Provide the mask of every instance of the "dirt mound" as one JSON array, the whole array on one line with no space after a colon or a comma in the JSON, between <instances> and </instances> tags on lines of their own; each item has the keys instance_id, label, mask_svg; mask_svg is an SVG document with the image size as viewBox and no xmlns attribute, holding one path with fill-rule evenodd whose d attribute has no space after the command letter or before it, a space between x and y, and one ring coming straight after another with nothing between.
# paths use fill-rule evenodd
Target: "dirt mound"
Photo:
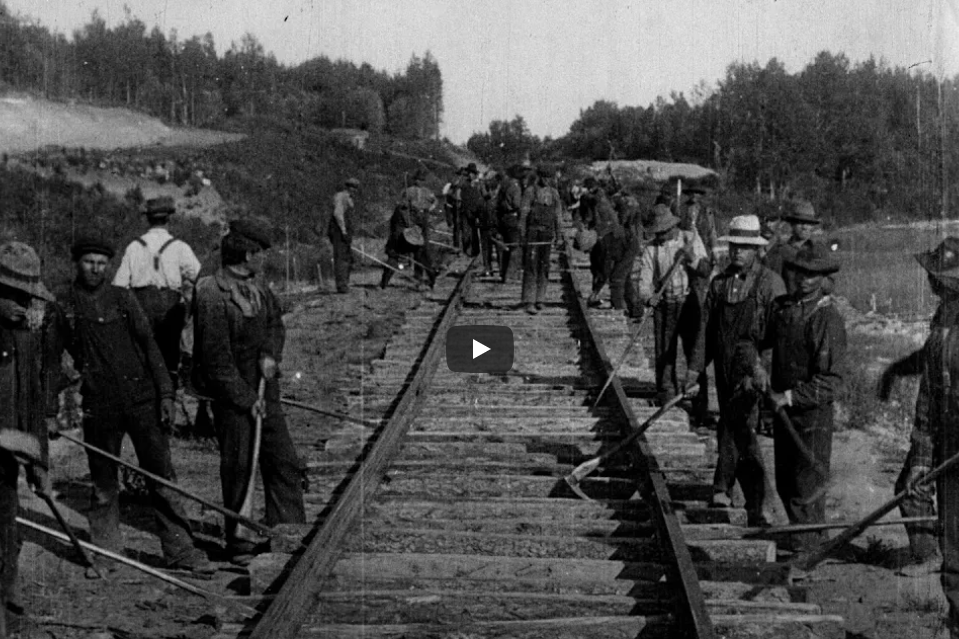
<instances>
[{"instance_id":1,"label":"dirt mound","mask_svg":"<svg viewBox=\"0 0 959 639\"><path fill-rule=\"evenodd\" d=\"M597 176L604 174L609 170L621 184L629 186L646 186L657 189L659 184L677 179L681 179L685 182L693 181L698 183L705 182L709 183L718 181L718 176L715 171L693 164L664 162L652 160L614 160L593 162L588 168L589 172Z\"/></svg>"}]
</instances>

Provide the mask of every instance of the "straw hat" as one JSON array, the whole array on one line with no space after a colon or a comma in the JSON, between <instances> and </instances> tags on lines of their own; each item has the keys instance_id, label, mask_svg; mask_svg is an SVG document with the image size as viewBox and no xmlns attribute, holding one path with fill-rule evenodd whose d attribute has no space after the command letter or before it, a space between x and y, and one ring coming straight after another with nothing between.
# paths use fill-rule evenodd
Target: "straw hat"
<instances>
[{"instance_id":1,"label":"straw hat","mask_svg":"<svg viewBox=\"0 0 959 639\"><path fill-rule=\"evenodd\" d=\"M670 230L680 223L680 218L674 215L668 207L659 203L653 209L653 220L650 226L647 230L647 233L652 234L662 233Z\"/></svg>"},{"instance_id":2,"label":"straw hat","mask_svg":"<svg viewBox=\"0 0 959 639\"><path fill-rule=\"evenodd\" d=\"M742 215L733 217L730 223L727 235L720 237L720 241L724 241L734 244L760 246L765 246L769 242L761 235L761 225L758 216L754 215Z\"/></svg>"}]
</instances>

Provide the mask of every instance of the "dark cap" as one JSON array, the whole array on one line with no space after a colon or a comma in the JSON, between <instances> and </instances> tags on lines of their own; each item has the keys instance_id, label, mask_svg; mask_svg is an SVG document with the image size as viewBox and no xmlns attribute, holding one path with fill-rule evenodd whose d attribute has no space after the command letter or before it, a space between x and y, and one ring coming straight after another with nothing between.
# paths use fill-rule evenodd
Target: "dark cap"
<instances>
[{"instance_id":1,"label":"dark cap","mask_svg":"<svg viewBox=\"0 0 959 639\"><path fill-rule=\"evenodd\" d=\"M78 260L84 255L91 253L101 254L109 258L113 258L115 254L115 250L111 243L100 235L95 233L80 235L71 247L71 254L74 261Z\"/></svg>"},{"instance_id":2,"label":"dark cap","mask_svg":"<svg viewBox=\"0 0 959 639\"><path fill-rule=\"evenodd\" d=\"M176 209L175 202L173 198L169 196L160 196L162 197L153 198L146 201L143 211L148 217L165 217L175 213Z\"/></svg>"},{"instance_id":3,"label":"dark cap","mask_svg":"<svg viewBox=\"0 0 959 639\"><path fill-rule=\"evenodd\" d=\"M817 225L821 223L820 219L816 217L813 205L809 201L802 200L793 203L789 209L782 217L783 220L792 223L813 224Z\"/></svg>"},{"instance_id":4,"label":"dark cap","mask_svg":"<svg viewBox=\"0 0 959 639\"><path fill-rule=\"evenodd\" d=\"M263 249L267 249L271 247L272 243L270 226L264 221L253 218L243 218L231 221L229 226L230 232L243 237L253 242L258 245Z\"/></svg>"},{"instance_id":5,"label":"dark cap","mask_svg":"<svg viewBox=\"0 0 959 639\"><path fill-rule=\"evenodd\" d=\"M813 241L801 248L795 255L786 258L785 263L793 268L808 272L826 275L840 271L840 263L831 250L830 246L821 241Z\"/></svg>"}]
</instances>

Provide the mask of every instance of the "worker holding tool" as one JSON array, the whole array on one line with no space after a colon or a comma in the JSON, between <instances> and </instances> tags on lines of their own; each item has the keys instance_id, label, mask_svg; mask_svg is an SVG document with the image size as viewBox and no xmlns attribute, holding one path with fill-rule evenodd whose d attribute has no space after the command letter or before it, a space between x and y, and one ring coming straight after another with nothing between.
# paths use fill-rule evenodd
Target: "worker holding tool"
<instances>
[{"instance_id":1,"label":"worker holding tool","mask_svg":"<svg viewBox=\"0 0 959 639\"><path fill-rule=\"evenodd\" d=\"M389 222L389 233L385 248L387 259L386 263L381 263L383 267L380 283L380 289L386 289L394 274L399 272L402 276L403 262L409 260L413 262L413 274L406 277L411 280L419 287L423 286L422 280L425 276L431 287L435 283L436 275L433 270L421 262L425 242L423 229L414 219L412 210L406 201L401 200L395 207Z\"/></svg>"},{"instance_id":2,"label":"worker holding tool","mask_svg":"<svg viewBox=\"0 0 959 639\"><path fill-rule=\"evenodd\" d=\"M222 267L216 274L199 279L195 300L195 358L194 383L198 391L213 398L212 407L221 456L220 469L224 507L240 513L247 486L256 472L251 466L255 422L262 419L260 465L266 503L265 523L269 525L306 522L303 495L305 471L291 440L280 403L279 368L285 336L279 305L273 293L256 279L271 243L270 228L254 218L231 222L229 233L221 241ZM246 564L257 554L268 550L268 541L232 519L226 522L227 550L235 564ZM259 398L258 388L261 378L266 380L264 396Z\"/></svg>"},{"instance_id":3,"label":"worker holding tool","mask_svg":"<svg viewBox=\"0 0 959 639\"><path fill-rule=\"evenodd\" d=\"M654 299L654 292L662 287L663 291L652 310L654 323L656 384L658 404L663 405L679 392L676 374L676 362L679 338L683 340L683 349L688 364L695 352L698 341L702 338L702 317L697 301L691 298L691 282L697 277L707 277L711 267L702 242L694 233L678 229L680 221L665 205L657 205L654 209L654 218L648 232L654 237L642 253L639 289L639 298L648 307ZM667 281L660 281L677 259L682 261L681 267L673 271ZM697 380L688 380L687 387Z\"/></svg>"},{"instance_id":4,"label":"worker holding tool","mask_svg":"<svg viewBox=\"0 0 959 639\"><path fill-rule=\"evenodd\" d=\"M713 483L712 507L730 507L733 485L738 481L743 491L748 526L768 526L763 510L766 478L756 432L761 394L768 389L768 376L761 362L760 348L774 300L786 293L782 278L758 262L757 251L768 242L761 235L759 218L754 215L740 215L731 219L728 234L719 239L729 243L730 265L710 283L704 309L705 339L698 341L687 376L687 385L694 383L706 364L713 361L721 421L717 426L718 458Z\"/></svg>"},{"instance_id":5,"label":"worker holding tool","mask_svg":"<svg viewBox=\"0 0 959 639\"><path fill-rule=\"evenodd\" d=\"M333 250L334 272L337 293L344 294L349 292L350 272L353 261L353 255L351 248L353 238L355 197L360 185L358 178L351 177L345 180L341 189L334 194L332 213L328 223L327 234Z\"/></svg>"},{"instance_id":6,"label":"worker holding tool","mask_svg":"<svg viewBox=\"0 0 959 639\"><path fill-rule=\"evenodd\" d=\"M414 271L430 289L434 287L437 275L436 271L433 267L431 243L430 238L432 226L431 216L437 205L438 201L435 195L425 184L427 173L422 169L417 169L411 179L412 184L403 190L401 201L407 208L409 220L412 224L404 229L403 233L417 249L413 254L413 259L420 265ZM419 237L419 243L411 234L416 233Z\"/></svg>"},{"instance_id":7,"label":"worker holding tool","mask_svg":"<svg viewBox=\"0 0 959 639\"><path fill-rule=\"evenodd\" d=\"M522 197L520 227L523 231L524 244L523 249L523 260L522 304L528 314L535 314L542 310L546 292L552 244L561 247L565 243L560 226L560 219L562 212L562 202L558 192L548 181L553 172L541 166L537 171L536 183L527 188Z\"/></svg>"},{"instance_id":8,"label":"worker holding tool","mask_svg":"<svg viewBox=\"0 0 959 639\"><path fill-rule=\"evenodd\" d=\"M60 301L64 312L65 344L81 376L84 414L83 431L86 442L113 455L119 455L124 435L129 435L141 467L166 479L176 481L168 439L174 418L174 390L161 353L153 337L149 320L131 291L108 283L105 276L115 249L97 235L78 237L71 250L77 273L75 281ZM168 567L207 574L213 570L205 554L194 547L190 526L178 496L169 489L150 482L148 486L162 549ZM88 451L88 459L93 487L88 515L91 539L96 545L120 553L123 547L119 523L119 486L117 463Z\"/></svg>"},{"instance_id":9,"label":"worker holding tool","mask_svg":"<svg viewBox=\"0 0 959 639\"><path fill-rule=\"evenodd\" d=\"M846 350L846 334L844 322L830 295L824 294L823 285L826 278L839 271L840 265L826 245L816 242L785 258L785 268L789 273L788 295L775 300L764 345L772 348L769 400L778 415L774 429L776 487L790 522L794 524L825 523L825 504L833 431L834 400L842 384L841 370ZM824 541L824 530L793 534L785 546L791 545L793 550L804 551L817 547ZM801 442L801 446L787 429L793 429Z\"/></svg>"},{"instance_id":10,"label":"worker holding tool","mask_svg":"<svg viewBox=\"0 0 959 639\"><path fill-rule=\"evenodd\" d=\"M0 612L0 637L7 637L20 631L26 624L20 601L17 581L20 541L16 519L18 512L17 487L20 463L25 463L28 482L37 493L50 494L50 483L47 469L48 455L47 434L57 432L58 391L61 372L60 361L62 349L62 318L53 296L40 280L41 264L35 250L19 241L0 244Z\"/></svg>"}]
</instances>

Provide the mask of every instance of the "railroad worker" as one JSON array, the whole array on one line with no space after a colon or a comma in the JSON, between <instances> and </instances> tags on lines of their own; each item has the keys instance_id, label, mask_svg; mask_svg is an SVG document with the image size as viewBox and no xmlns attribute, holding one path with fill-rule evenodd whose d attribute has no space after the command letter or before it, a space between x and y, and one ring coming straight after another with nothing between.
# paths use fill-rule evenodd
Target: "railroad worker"
<instances>
[{"instance_id":1,"label":"railroad worker","mask_svg":"<svg viewBox=\"0 0 959 639\"><path fill-rule=\"evenodd\" d=\"M690 281L695 277L708 275L709 263L702 241L694 233L678 229L680 220L664 205L656 205L652 224L647 230L653 237L642 253L639 289L639 297L644 305L653 307L657 399L662 406L679 392L677 385L676 362L679 338L683 343L683 350L688 366L696 352L697 342L701 339L703 319L698 303L692 298ZM676 261L682 262L667 281L663 281Z\"/></svg>"},{"instance_id":2,"label":"railroad worker","mask_svg":"<svg viewBox=\"0 0 959 639\"><path fill-rule=\"evenodd\" d=\"M262 418L260 465L266 503L265 524L305 523L303 492L304 470L290 437L280 403L279 370L285 335L279 304L270 289L256 279L271 243L269 227L255 220L235 220L221 243L222 267L213 275L201 278L198 283L195 307L195 358L194 381L199 391L213 398L212 407L221 456L220 473L224 506L236 512L241 511L246 486L256 469L250 467L256 418ZM233 562L245 565L256 554L267 550L269 543L229 519L226 523L227 550ZM266 380L264 397L257 395L260 379Z\"/></svg>"},{"instance_id":3,"label":"railroad worker","mask_svg":"<svg viewBox=\"0 0 959 639\"><path fill-rule=\"evenodd\" d=\"M113 280L115 286L131 289L149 319L152 331L175 389L178 381L182 333L186 325L194 288L201 266L195 254L187 243L172 236L167 227L170 216L176 212L174 198L165 196L146 200L144 210L150 229L127 246Z\"/></svg>"},{"instance_id":4,"label":"railroad worker","mask_svg":"<svg viewBox=\"0 0 959 639\"><path fill-rule=\"evenodd\" d=\"M422 245L422 230L413 221L409 206L406 202L401 200L394 208L389 224L389 233L385 249L387 260L381 276L380 288L385 289L389 284L396 270L402 270L407 262L412 262L414 267L414 276L419 280L426 276L422 265L418 260Z\"/></svg>"},{"instance_id":5,"label":"railroad worker","mask_svg":"<svg viewBox=\"0 0 959 639\"><path fill-rule=\"evenodd\" d=\"M83 432L85 442L119 457L124 434L129 435L141 468L171 481L176 480L168 439L174 416L173 385L145 313L131 291L107 283L106 274L115 249L100 237L93 235L78 238L71 250L77 273L75 281L61 300L65 318L66 346L81 376L84 413ZM169 567L203 573L213 571L205 555L194 547L190 527L178 495L170 489L148 482L162 552ZM91 539L97 545L115 552L123 552L119 522L119 487L116 463L88 450L87 455L93 487L88 515Z\"/></svg>"},{"instance_id":6,"label":"railroad worker","mask_svg":"<svg viewBox=\"0 0 959 639\"><path fill-rule=\"evenodd\" d=\"M356 194L360 185L359 180L354 177L350 177L343 183L343 187L333 196L333 211L329 221L327 233L333 250L334 272L337 293L344 294L349 292L350 271L353 263L353 257L351 248L354 227L353 220Z\"/></svg>"},{"instance_id":7,"label":"railroad worker","mask_svg":"<svg viewBox=\"0 0 959 639\"><path fill-rule=\"evenodd\" d=\"M778 417L774 430L776 487L790 522L794 524L825 523L826 488L831 456L834 408L833 403L842 382L841 372L846 350L846 334L844 322L830 296L823 291L826 278L839 270L840 266L830 250L822 243L808 244L786 259L785 268L788 273L788 295L775 300L764 345L772 349L769 402L776 411L783 411L811 456L803 453ZM792 534L791 542L796 551L812 550L827 539L823 531Z\"/></svg>"},{"instance_id":8,"label":"railroad worker","mask_svg":"<svg viewBox=\"0 0 959 639\"><path fill-rule=\"evenodd\" d=\"M813 233L821 223L820 219L816 217L813 205L809 201L801 200L791 204L788 211L780 218L791 226L791 235L783 241L776 242L767 250L764 259L764 265L784 277L784 281L788 275L784 273L784 266L789 258L793 257L801 249L812 241Z\"/></svg>"},{"instance_id":9,"label":"railroad worker","mask_svg":"<svg viewBox=\"0 0 959 639\"><path fill-rule=\"evenodd\" d=\"M768 525L763 511L766 477L756 432L759 418L761 394L768 389L768 376L762 364L760 348L774 300L787 293L781 277L761 264L756 253L767 241L761 236L759 218L754 215L740 215L731 220L727 235L718 239L729 243L730 264L710 282L704 313L706 321L705 339L698 343L688 382L695 381L695 376L710 360L714 364L720 419L717 429L718 457L713 484L714 493L711 502L712 507L730 507L733 485L739 480L745 499L749 526Z\"/></svg>"},{"instance_id":10,"label":"railroad worker","mask_svg":"<svg viewBox=\"0 0 959 639\"><path fill-rule=\"evenodd\" d=\"M546 292L552 245L562 246L563 240L560 225L560 219L562 212L562 202L558 192L549 182L552 172L541 166L536 172L537 182L524 192L521 204L521 216L520 227L523 231L524 243L523 251L524 261L522 292L522 302L528 314L535 314L542 310Z\"/></svg>"},{"instance_id":11,"label":"railroad worker","mask_svg":"<svg viewBox=\"0 0 959 639\"><path fill-rule=\"evenodd\" d=\"M526 167L519 165L513 165L507 169L506 174L500 174L500 181L495 205L496 215L500 237L499 247L500 273L501 280L504 284L509 276L512 255L522 243L522 232L520 224L520 211L522 203L523 187L526 171Z\"/></svg>"},{"instance_id":12,"label":"railroad worker","mask_svg":"<svg viewBox=\"0 0 959 639\"><path fill-rule=\"evenodd\" d=\"M590 251L590 268L592 276L591 293L587 301L588 306L597 307L601 304L600 295L604 286L610 281L616 264L623 260L626 246L626 235L615 209L603 185L593 177L589 177L583 182L588 191L581 201L586 228L596 232L596 242Z\"/></svg>"},{"instance_id":13,"label":"railroad worker","mask_svg":"<svg viewBox=\"0 0 959 639\"><path fill-rule=\"evenodd\" d=\"M627 316L635 318L642 315L642 305L639 300L638 293L633 277L633 271L637 258L642 254L644 230L642 222L642 208L635 197L623 192L613 200L619 224L623 228L624 235L621 254L613 264L609 280L612 307L616 309L624 310Z\"/></svg>"},{"instance_id":14,"label":"railroad worker","mask_svg":"<svg viewBox=\"0 0 959 639\"><path fill-rule=\"evenodd\" d=\"M403 231L413 243L418 239L422 240L417 249L412 256L413 260L419 264L419 268L416 272L422 283L432 289L435 284L437 273L433 267L430 240L432 226L430 217L437 204L437 199L431 190L424 185L426 178L426 172L419 168L412 176L412 185L405 189L400 199L408 208L409 216L412 226L406 229L418 228L417 238L412 237L414 231L410 230Z\"/></svg>"},{"instance_id":15,"label":"railroad worker","mask_svg":"<svg viewBox=\"0 0 959 639\"><path fill-rule=\"evenodd\" d=\"M899 493L915 480L959 450L945 435L956 428L955 412L942 409L955 399L957 393L946 385L945 372L955 367L957 349L955 336L959 327L959 238L949 236L935 249L915 256L924 269L932 292L939 297L939 304L931 320L929 337L922 348L891 364L882 374L878 393L880 400L887 401L896 377L921 376L910 449L895 485L895 492ZM954 551L958 543L954 533L937 541L935 525L930 523L906 525L910 550L915 562L924 562L935 557L941 542L944 556L947 549ZM936 516L935 488L929 486L916 489L900 503L902 517ZM951 472L937 484L938 490L952 490L938 496L941 524L949 523L955 533L956 478ZM954 612L959 604L959 568L950 561L950 609ZM947 571L943 566L944 589Z\"/></svg>"},{"instance_id":16,"label":"railroad worker","mask_svg":"<svg viewBox=\"0 0 959 639\"><path fill-rule=\"evenodd\" d=\"M59 430L57 420L59 383L61 374L62 332L62 315L52 296L40 279L41 263L34 250L26 244L12 241L0 245L0 611L0 637L18 636L26 621L19 598L18 559L21 545L16 517L18 513L18 479L20 463L24 463L28 482L36 492L52 495L48 472L48 436Z\"/></svg>"},{"instance_id":17,"label":"railroad worker","mask_svg":"<svg viewBox=\"0 0 959 639\"><path fill-rule=\"evenodd\" d=\"M463 250L469 256L481 255L483 262L483 275L492 275L492 249L490 241L490 234L492 230L492 221L489 211L489 196L485 185L478 177L479 172L475 163L470 163L464 170L464 178L460 190L460 202L461 220L464 231Z\"/></svg>"},{"instance_id":18,"label":"railroad worker","mask_svg":"<svg viewBox=\"0 0 959 639\"><path fill-rule=\"evenodd\" d=\"M460 227L460 192L463 176L463 169L458 169L451 180L445 184L442 190L444 214L447 228L451 234L453 246L458 249L462 246L461 242L462 230Z\"/></svg>"}]
</instances>

